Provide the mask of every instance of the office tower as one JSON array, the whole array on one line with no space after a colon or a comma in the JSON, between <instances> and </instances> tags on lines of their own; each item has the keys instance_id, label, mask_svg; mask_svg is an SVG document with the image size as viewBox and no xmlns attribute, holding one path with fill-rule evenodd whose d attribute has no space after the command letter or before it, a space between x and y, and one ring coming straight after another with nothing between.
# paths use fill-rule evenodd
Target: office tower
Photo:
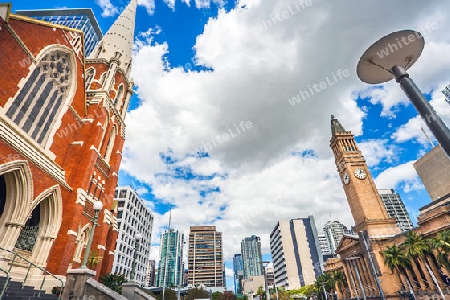
<instances>
[{"instance_id":1,"label":"office tower","mask_svg":"<svg viewBox=\"0 0 450 300\"><path fill-rule=\"evenodd\" d=\"M413 165L417 173L425 187L433 202L450 194L450 160L442 149L440 145L438 145L414 163Z\"/></svg>"},{"instance_id":2,"label":"office tower","mask_svg":"<svg viewBox=\"0 0 450 300\"><path fill-rule=\"evenodd\" d=\"M175 287L183 285L183 253L184 235L178 231L173 229L169 229L162 234L160 246L160 260L158 266L157 287Z\"/></svg>"},{"instance_id":3,"label":"office tower","mask_svg":"<svg viewBox=\"0 0 450 300\"><path fill-rule=\"evenodd\" d=\"M445 96L446 97L446 101L450 104L450 85L448 85L442 92Z\"/></svg>"},{"instance_id":4,"label":"office tower","mask_svg":"<svg viewBox=\"0 0 450 300\"><path fill-rule=\"evenodd\" d=\"M261 248L261 242L259 237L252 235L253 236L244 238L241 242L241 250L243 266L243 273L244 279L248 279L252 276L258 276L263 275L262 257Z\"/></svg>"},{"instance_id":5,"label":"office tower","mask_svg":"<svg viewBox=\"0 0 450 300\"><path fill-rule=\"evenodd\" d=\"M149 260L147 268L146 281L146 287L154 287L155 285L156 266L156 264L155 260Z\"/></svg>"},{"instance_id":6,"label":"office tower","mask_svg":"<svg viewBox=\"0 0 450 300\"><path fill-rule=\"evenodd\" d=\"M389 217L395 218L397 222L398 227L403 231L407 231L413 228L413 224L407 211L402 200L401 199L399 194L392 189L378 189L382 201L388 213Z\"/></svg>"},{"instance_id":7,"label":"office tower","mask_svg":"<svg viewBox=\"0 0 450 300\"><path fill-rule=\"evenodd\" d=\"M243 273L243 269L242 254L235 254L233 258L233 264L234 278L235 294L238 295L238 294L242 294L242 285Z\"/></svg>"},{"instance_id":8,"label":"office tower","mask_svg":"<svg viewBox=\"0 0 450 300\"><path fill-rule=\"evenodd\" d=\"M322 268L323 260L320 248L317 230L313 215L306 218L300 218L291 220L279 221L270 235L270 249L272 257L274 270L275 281L276 287L284 286L287 290L297 289L303 286L314 283L317 277L322 274Z\"/></svg>"},{"instance_id":9,"label":"office tower","mask_svg":"<svg viewBox=\"0 0 450 300\"><path fill-rule=\"evenodd\" d=\"M267 284L269 288L273 288L274 287L275 279L274 274L274 270L273 266L267 266L265 270L266 272L266 276Z\"/></svg>"},{"instance_id":10,"label":"office tower","mask_svg":"<svg viewBox=\"0 0 450 300\"><path fill-rule=\"evenodd\" d=\"M223 264L222 239L222 233L216 231L216 226L191 226L190 229L189 240L188 261L189 285L194 286L204 285L208 290L215 291L224 291Z\"/></svg>"},{"instance_id":11,"label":"office tower","mask_svg":"<svg viewBox=\"0 0 450 300\"><path fill-rule=\"evenodd\" d=\"M319 245L323 256L324 255L328 255L332 254L330 250L330 247L327 238L324 233L320 233L319 235L318 233Z\"/></svg>"},{"instance_id":12,"label":"office tower","mask_svg":"<svg viewBox=\"0 0 450 300\"><path fill-rule=\"evenodd\" d=\"M142 238L139 243L139 249L136 258L136 266L135 281L142 285L146 285L147 270L150 252L152 230L153 224L153 216L150 210L143 201L131 187L117 187L115 196L118 210L117 217L118 236L114 252L113 273L124 274L129 281L135 249L135 238L138 233L141 234Z\"/></svg>"},{"instance_id":13,"label":"office tower","mask_svg":"<svg viewBox=\"0 0 450 300\"><path fill-rule=\"evenodd\" d=\"M92 11L90 8L79 8L75 9L71 8L69 9L56 9L34 10L20 10L16 11L18 14L44 21L81 30L84 34L84 39L85 55L89 56L97 44L102 38L102 32Z\"/></svg>"},{"instance_id":14,"label":"office tower","mask_svg":"<svg viewBox=\"0 0 450 300\"><path fill-rule=\"evenodd\" d=\"M329 245L331 254L334 254L344 234L346 229L344 225L338 221L334 220L335 221L328 221L323 227L323 231Z\"/></svg>"}]
</instances>

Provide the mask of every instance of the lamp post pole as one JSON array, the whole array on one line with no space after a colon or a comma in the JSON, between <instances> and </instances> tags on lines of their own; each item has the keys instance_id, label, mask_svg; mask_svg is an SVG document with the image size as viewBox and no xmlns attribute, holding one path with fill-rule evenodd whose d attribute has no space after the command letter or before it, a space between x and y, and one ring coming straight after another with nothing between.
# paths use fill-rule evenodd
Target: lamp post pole
<instances>
[{"instance_id":1,"label":"lamp post pole","mask_svg":"<svg viewBox=\"0 0 450 300\"><path fill-rule=\"evenodd\" d=\"M98 216L101 210L103 205L101 201L96 201L93 206L94 206L94 214L92 230L90 232L83 260L80 268L83 269L87 269L87 266L86 266L89 256L95 229L96 226L98 226Z\"/></svg>"},{"instance_id":2,"label":"lamp post pole","mask_svg":"<svg viewBox=\"0 0 450 300\"><path fill-rule=\"evenodd\" d=\"M136 260L139 248L140 240L142 239L142 235L138 233L138 234L135 235L135 249L133 257L132 266L130 277L130 280L133 282L135 279Z\"/></svg>"},{"instance_id":3,"label":"lamp post pole","mask_svg":"<svg viewBox=\"0 0 450 300\"><path fill-rule=\"evenodd\" d=\"M391 68L396 80L400 85L402 89L423 119L426 123L428 127L435 137L448 157L450 158L450 131L431 105L425 98L420 90L415 84L403 67L399 65L396 65Z\"/></svg>"}]
</instances>

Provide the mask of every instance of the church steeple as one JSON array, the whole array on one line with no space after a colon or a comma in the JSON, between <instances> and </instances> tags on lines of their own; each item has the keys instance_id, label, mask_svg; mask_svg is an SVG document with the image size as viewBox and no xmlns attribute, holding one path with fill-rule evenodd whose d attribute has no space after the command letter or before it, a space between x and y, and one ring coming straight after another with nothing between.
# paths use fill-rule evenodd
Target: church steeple
<instances>
[{"instance_id":1,"label":"church steeple","mask_svg":"<svg viewBox=\"0 0 450 300\"><path fill-rule=\"evenodd\" d=\"M131 61L132 47L134 39L135 21L137 0L131 0L128 5L113 24L92 52L89 58L103 58L108 61L114 57L119 63L119 67L124 71L126 75L129 75Z\"/></svg>"},{"instance_id":2,"label":"church steeple","mask_svg":"<svg viewBox=\"0 0 450 300\"><path fill-rule=\"evenodd\" d=\"M331 125L332 137L330 143L332 149L335 156L335 162L340 176L355 223L354 231L368 230L371 236L389 236L400 232L400 230L396 225L396 220L389 217L370 173L363 154L357 146L353 135L350 131L346 131L339 121L332 116L331 121Z\"/></svg>"}]
</instances>

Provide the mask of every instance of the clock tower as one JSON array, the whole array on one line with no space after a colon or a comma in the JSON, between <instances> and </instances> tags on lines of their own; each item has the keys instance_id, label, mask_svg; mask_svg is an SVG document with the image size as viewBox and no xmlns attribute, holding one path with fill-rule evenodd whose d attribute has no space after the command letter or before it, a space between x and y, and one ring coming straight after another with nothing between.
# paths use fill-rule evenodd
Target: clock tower
<instances>
[{"instance_id":1,"label":"clock tower","mask_svg":"<svg viewBox=\"0 0 450 300\"><path fill-rule=\"evenodd\" d=\"M363 230L367 230L370 236L391 236L401 232L400 228L397 227L395 218L389 218L388 214L383 204L372 177L369 171L364 157L355 142L353 134L349 131L345 130L338 120L331 116L331 125L332 137L330 142L330 146L333 151L338 172L340 176L355 223L354 231L357 233Z\"/></svg>"}]
</instances>

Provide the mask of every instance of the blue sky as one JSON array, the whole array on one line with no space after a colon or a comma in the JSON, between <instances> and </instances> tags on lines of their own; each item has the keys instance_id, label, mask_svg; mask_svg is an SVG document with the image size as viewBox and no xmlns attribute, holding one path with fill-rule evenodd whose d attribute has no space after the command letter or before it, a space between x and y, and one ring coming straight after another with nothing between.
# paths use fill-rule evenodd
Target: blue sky
<instances>
[{"instance_id":1,"label":"blue sky","mask_svg":"<svg viewBox=\"0 0 450 300\"><path fill-rule=\"evenodd\" d=\"M167 227L168 213L171 206L173 227L188 232L190 225L215 224L224 237L224 250L227 268L231 268L231 256L239 251L240 240L255 233L262 237L264 257L270 260L269 235L278 220L315 215L318 230L331 216L349 226L354 225L330 149L330 115L334 114L346 129L353 132L365 156L378 188L393 188L400 194L415 224L419 208L431 201L411 164L432 148L420 128L425 126L396 83L372 86L360 82L356 76L356 64L364 50L375 41L390 32L405 29L420 30L426 39L425 51L409 72L448 125L450 120L450 108L440 91L450 83L449 23L442 11L448 11L450 4L444 1L428 1L424 4L403 1L379 3L361 3L355 0L342 3L324 0L311 0L311 5L302 7L299 1L238 0L234 1L182 0L141 0L137 11L133 68L132 73L136 86L127 120L127 139L119 178L120 184L134 186L149 204L155 215L152 256L158 258L159 232ZM91 7L104 34L128 2L124 0L79 1L32 1L13 1L13 10L64 7ZM351 74L295 105L288 101L312 85L326 80L341 70ZM214 137L228 134L228 139L219 141Z\"/></svg>"}]
</instances>

